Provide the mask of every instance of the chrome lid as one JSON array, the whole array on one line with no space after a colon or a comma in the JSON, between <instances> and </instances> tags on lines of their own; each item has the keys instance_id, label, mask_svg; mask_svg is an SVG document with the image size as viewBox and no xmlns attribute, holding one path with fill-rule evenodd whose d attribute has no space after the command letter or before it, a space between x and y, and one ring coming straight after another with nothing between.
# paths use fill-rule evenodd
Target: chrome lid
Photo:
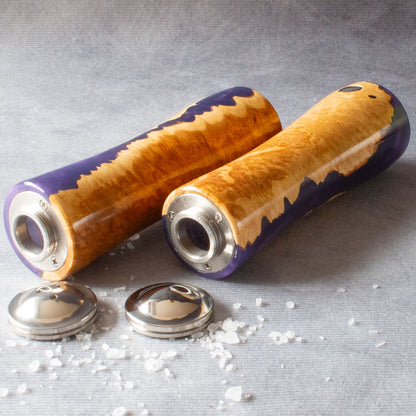
<instances>
[{"instance_id":1,"label":"chrome lid","mask_svg":"<svg viewBox=\"0 0 416 416\"><path fill-rule=\"evenodd\" d=\"M93 291L86 286L76 283L61 281L63 282L48 282L20 293L13 298L8 307L9 322L18 334L28 338L39 340L54 340L69 336L79 332L84 329L95 320L98 308L97 299Z\"/></svg>"},{"instance_id":2,"label":"chrome lid","mask_svg":"<svg viewBox=\"0 0 416 416\"><path fill-rule=\"evenodd\" d=\"M194 286L175 283L160 283L148 286L138 290L129 296L125 304L126 317L132 326L134 330L144 335L157 338L175 338L184 337L205 328L211 321L213 317L214 305L213 298L204 290Z\"/></svg>"}]
</instances>

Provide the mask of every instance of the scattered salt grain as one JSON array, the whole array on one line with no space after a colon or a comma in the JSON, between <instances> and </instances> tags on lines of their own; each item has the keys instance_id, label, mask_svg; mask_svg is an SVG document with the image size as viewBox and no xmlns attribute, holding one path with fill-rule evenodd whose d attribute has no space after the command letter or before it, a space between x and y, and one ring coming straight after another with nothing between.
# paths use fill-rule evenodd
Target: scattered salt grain
<instances>
[{"instance_id":1,"label":"scattered salt grain","mask_svg":"<svg viewBox=\"0 0 416 416\"><path fill-rule=\"evenodd\" d=\"M162 359L166 359L167 358L172 359L176 357L177 356L177 352L174 350L169 350L165 352L162 352L160 355L161 360Z\"/></svg>"},{"instance_id":2,"label":"scattered salt grain","mask_svg":"<svg viewBox=\"0 0 416 416\"><path fill-rule=\"evenodd\" d=\"M233 364L229 364L225 367L225 371L228 372L232 371L234 367Z\"/></svg>"},{"instance_id":3,"label":"scattered salt grain","mask_svg":"<svg viewBox=\"0 0 416 416\"><path fill-rule=\"evenodd\" d=\"M265 320L265 318L261 315L257 315L257 320L261 323L263 323Z\"/></svg>"},{"instance_id":4,"label":"scattered salt grain","mask_svg":"<svg viewBox=\"0 0 416 416\"><path fill-rule=\"evenodd\" d=\"M135 384L131 381L126 381L125 386L126 389L133 389L134 385Z\"/></svg>"},{"instance_id":5,"label":"scattered salt grain","mask_svg":"<svg viewBox=\"0 0 416 416\"><path fill-rule=\"evenodd\" d=\"M110 348L108 344L104 343L101 345L101 347L104 351L108 351Z\"/></svg>"},{"instance_id":6,"label":"scattered salt grain","mask_svg":"<svg viewBox=\"0 0 416 416\"><path fill-rule=\"evenodd\" d=\"M228 381L226 380L222 380L221 382L223 385L228 384Z\"/></svg>"},{"instance_id":7,"label":"scattered salt grain","mask_svg":"<svg viewBox=\"0 0 416 416\"><path fill-rule=\"evenodd\" d=\"M113 416L121 416L125 415L127 410L126 409L124 406L120 406L122 407L119 407L113 410L112 415Z\"/></svg>"},{"instance_id":8,"label":"scattered salt grain","mask_svg":"<svg viewBox=\"0 0 416 416\"><path fill-rule=\"evenodd\" d=\"M239 310L241 307L241 303L234 303L233 305L233 309L235 310Z\"/></svg>"},{"instance_id":9,"label":"scattered salt grain","mask_svg":"<svg viewBox=\"0 0 416 416\"><path fill-rule=\"evenodd\" d=\"M148 409L143 409L140 414L140 415L145 416L145 415L149 415L150 413Z\"/></svg>"},{"instance_id":10,"label":"scattered salt grain","mask_svg":"<svg viewBox=\"0 0 416 416\"><path fill-rule=\"evenodd\" d=\"M340 286L337 290L337 293L345 293L347 290L345 288L341 287Z\"/></svg>"},{"instance_id":11,"label":"scattered salt grain","mask_svg":"<svg viewBox=\"0 0 416 416\"><path fill-rule=\"evenodd\" d=\"M296 342L301 343L305 342L305 340L301 337L296 337L295 340Z\"/></svg>"},{"instance_id":12,"label":"scattered salt grain","mask_svg":"<svg viewBox=\"0 0 416 416\"><path fill-rule=\"evenodd\" d=\"M8 394L8 389L3 387L4 388L0 388L0 398L3 398L7 396Z\"/></svg>"},{"instance_id":13,"label":"scattered salt grain","mask_svg":"<svg viewBox=\"0 0 416 416\"><path fill-rule=\"evenodd\" d=\"M295 307L295 303L291 301L289 301L286 303L286 307L289 309L294 309Z\"/></svg>"},{"instance_id":14,"label":"scattered salt grain","mask_svg":"<svg viewBox=\"0 0 416 416\"><path fill-rule=\"evenodd\" d=\"M129 338L129 336L125 334L124 334L120 336L120 339L124 340L128 340Z\"/></svg>"},{"instance_id":15,"label":"scattered salt grain","mask_svg":"<svg viewBox=\"0 0 416 416\"><path fill-rule=\"evenodd\" d=\"M57 380L57 378L58 378L56 373L50 373L48 378L50 379L48 380Z\"/></svg>"},{"instance_id":16,"label":"scattered salt grain","mask_svg":"<svg viewBox=\"0 0 416 416\"><path fill-rule=\"evenodd\" d=\"M225 398L229 400L231 400L235 402L240 402L242 398L242 387L240 386L232 386L227 389L225 393Z\"/></svg>"},{"instance_id":17,"label":"scattered salt grain","mask_svg":"<svg viewBox=\"0 0 416 416\"><path fill-rule=\"evenodd\" d=\"M50 364L54 367L62 367L62 361L58 358L56 357L51 359Z\"/></svg>"},{"instance_id":18,"label":"scattered salt grain","mask_svg":"<svg viewBox=\"0 0 416 416\"><path fill-rule=\"evenodd\" d=\"M140 238L140 234L138 233L136 233L131 236L129 238L130 241L135 241L139 239Z\"/></svg>"},{"instance_id":19,"label":"scattered salt grain","mask_svg":"<svg viewBox=\"0 0 416 416\"><path fill-rule=\"evenodd\" d=\"M255 303L256 301L256 306L259 307L261 307L263 304L262 298L260 297L258 298L256 298Z\"/></svg>"},{"instance_id":20,"label":"scattered salt grain","mask_svg":"<svg viewBox=\"0 0 416 416\"><path fill-rule=\"evenodd\" d=\"M380 348L386 345L386 342L384 341L381 342L375 345L377 347L375 348Z\"/></svg>"},{"instance_id":21,"label":"scattered salt grain","mask_svg":"<svg viewBox=\"0 0 416 416\"><path fill-rule=\"evenodd\" d=\"M380 287L379 284L373 284L372 288L373 286L373 289L376 289Z\"/></svg>"},{"instance_id":22,"label":"scattered salt grain","mask_svg":"<svg viewBox=\"0 0 416 416\"><path fill-rule=\"evenodd\" d=\"M163 369L163 373L164 373L166 377L171 378L175 377L174 376L172 372L171 372L169 368L165 368Z\"/></svg>"},{"instance_id":23,"label":"scattered salt grain","mask_svg":"<svg viewBox=\"0 0 416 416\"><path fill-rule=\"evenodd\" d=\"M226 331L228 332L221 331L217 331L215 335L216 341L221 343L232 344L238 344L240 343L240 339L237 333L232 331Z\"/></svg>"},{"instance_id":24,"label":"scattered salt grain","mask_svg":"<svg viewBox=\"0 0 416 416\"><path fill-rule=\"evenodd\" d=\"M320 336L318 337L322 340L326 340L326 337L322 336Z\"/></svg>"},{"instance_id":25,"label":"scattered salt grain","mask_svg":"<svg viewBox=\"0 0 416 416\"><path fill-rule=\"evenodd\" d=\"M126 358L126 351L121 349L115 348L109 348L106 352L106 357L110 359L122 359Z\"/></svg>"},{"instance_id":26,"label":"scattered salt grain","mask_svg":"<svg viewBox=\"0 0 416 416\"><path fill-rule=\"evenodd\" d=\"M129 241L126 245L128 249L133 250L135 249L135 247L133 243Z\"/></svg>"},{"instance_id":27,"label":"scattered salt grain","mask_svg":"<svg viewBox=\"0 0 416 416\"><path fill-rule=\"evenodd\" d=\"M17 388L17 392L18 394L22 394L26 392L27 391L27 387L26 383L24 383L20 384Z\"/></svg>"},{"instance_id":28,"label":"scattered salt grain","mask_svg":"<svg viewBox=\"0 0 416 416\"><path fill-rule=\"evenodd\" d=\"M54 355L54 354L53 350L47 349L49 350L45 350L45 353L44 351L46 357L49 359L51 359Z\"/></svg>"},{"instance_id":29,"label":"scattered salt grain","mask_svg":"<svg viewBox=\"0 0 416 416\"><path fill-rule=\"evenodd\" d=\"M147 359L144 364L144 368L148 371L153 372L157 372L161 371L164 367L164 362L163 360L151 357Z\"/></svg>"},{"instance_id":30,"label":"scattered salt grain","mask_svg":"<svg viewBox=\"0 0 416 416\"><path fill-rule=\"evenodd\" d=\"M369 333L369 335L374 335L379 333L378 330L371 330L370 328Z\"/></svg>"},{"instance_id":31,"label":"scattered salt grain","mask_svg":"<svg viewBox=\"0 0 416 416\"><path fill-rule=\"evenodd\" d=\"M353 318L352 318L348 321L348 325L351 326L356 326L360 323L358 321Z\"/></svg>"},{"instance_id":32,"label":"scattered salt grain","mask_svg":"<svg viewBox=\"0 0 416 416\"><path fill-rule=\"evenodd\" d=\"M40 368L40 361L38 360L33 360L28 366L30 371L34 373L38 371Z\"/></svg>"},{"instance_id":33,"label":"scattered salt grain","mask_svg":"<svg viewBox=\"0 0 416 416\"><path fill-rule=\"evenodd\" d=\"M327 382L332 381L332 378L330 377L326 377L325 380Z\"/></svg>"},{"instance_id":34,"label":"scattered salt grain","mask_svg":"<svg viewBox=\"0 0 416 416\"><path fill-rule=\"evenodd\" d=\"M126 290L126 286L123 286L115 288L112 290L116 293L121 291L125 291Z\"/></svg>"}]
</instances>

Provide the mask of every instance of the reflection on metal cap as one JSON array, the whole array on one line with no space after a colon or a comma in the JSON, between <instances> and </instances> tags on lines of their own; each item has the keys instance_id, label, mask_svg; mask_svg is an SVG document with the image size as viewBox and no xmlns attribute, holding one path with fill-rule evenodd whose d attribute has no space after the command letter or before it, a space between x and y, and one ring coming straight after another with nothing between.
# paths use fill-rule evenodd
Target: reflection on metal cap
<instances>
[{"instance_id":1,"label":"reflection on metal cap","mask_svg":"<svg viewBox=\"0 0 416 416\"><path fill-rule=\"evenodd\" d=\"M9 305L8 311L10 324L18 334L28 338L39 340L54 340L69 336L82 331L96 319L98 307L96 295L87 286L63 281L64 282L49 282L22 292L13 298Z\"/></svg>"},{"instance_id":2,"label":"reflection on metal cap","mask_svg":"<svg viewBox=\"0 0 416 416\"><path fill-rule=\"evenodd\" d=\"M210 323L213 317L214 305L213 298L205 291L194 286L175 283L161 283L148 286L138 290L131 295L127 300L125 305L126 317L132 326L134 330L147 336L158 338L175 338L184 337L202 329Z\"/></svg>"}]
</instances>

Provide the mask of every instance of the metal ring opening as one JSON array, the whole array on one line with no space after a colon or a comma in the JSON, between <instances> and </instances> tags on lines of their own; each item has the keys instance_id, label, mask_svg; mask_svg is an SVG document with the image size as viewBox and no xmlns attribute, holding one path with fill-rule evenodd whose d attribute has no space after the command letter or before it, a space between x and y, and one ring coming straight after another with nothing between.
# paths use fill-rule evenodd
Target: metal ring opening
<instances>
[{"instance_id":1,"label":"metal ring opening","mask_svg":"<svg viewBox=\"0 0 416 416\"><path fill-rule=\"evenodd\" d=\"M221 238L213 222L208 219L200 210L190 209L182 212L175 216L172 226L175 237L173 243L181 255L190 261L197 263L206 263L216 254L221 244Z\"/></svg>"},{"instance_id":2,"label":"metal ring opening","mask_svg":"<svg viewBox=\"0 0 416 416\"><path fill-rule=\"evenodd\" d=\"M52 228L48 227L46 219L42 217L42 213L35 212L31 215L23 214L17 216L13 224L13 231L18 247L24 255L39 261L47 257L56 243L56 239Z\"/></svg>"}]
</instances>

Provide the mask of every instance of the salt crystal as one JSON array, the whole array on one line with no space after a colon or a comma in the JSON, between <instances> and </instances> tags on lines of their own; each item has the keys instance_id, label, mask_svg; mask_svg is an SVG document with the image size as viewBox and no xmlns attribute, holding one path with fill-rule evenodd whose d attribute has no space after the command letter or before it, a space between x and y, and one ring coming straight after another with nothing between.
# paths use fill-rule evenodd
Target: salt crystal
<instances>
[{"instance_id":1,"label":"salt crystal","mask_svg":"<svg viewBox=\"0 0 416 416\"><path fill-rule=\"evenodd\" d=\"M53 350L47 349L49 350L45 350L45 353L44 351L46 357L49 359L51 359L54 355L54 354Z\"/></svg>"},{"instance_id":2,"label":"salt crystal","mask_svg":"<svg viewBox=\"0 0 416 416\"><path fill-rule=\"evenodd\" d=\"M108 351L110 348L108 344L104 343L101 345L101 347L104 351Z\"/></svg>"},{"instance_id":3,"label":"salt crystal","mask_svg":"<svg viewBox=\"0 0 416 416\"><path fill-rule=\"evenodd\" d=\"M304 341L305 340L301 337L297 337L296 336L295 341L299 343L303 343Z\"/></svg>"},{"instance_id":4,"label":"salt crystal","mask_svg":"<svg viewBox=\"0 0 416 416\"><path fill-rule=\"evenodd\" d=\"M287 344L289 341L288 337L286 335L282 335L282 337L280 339L281 342L285 344Z\"/></svg>"},{"instance_id":5,"label":"salt crystal","mask_svg":"<svg viewBox=\"0 0 416 416\"><path fill-rule=\"evenodd\" d=\"M17 392L18 394L22 394L26 392L27 391L27 387L26 383L24 383L20 384L17 388Z\"/></svg>"},{"instance_id":6,"label":"salt crystal","mask_svg":"<svg viewBox=\"0 0 416 416\"><path fill-rule=\"evenodd\" d=\"M57 378L58 378L56 373L50 373L48 378L50 379L48 380L57 380Z\"/></svg>"},{"instance_id":7,"label":"salt crystal","mask_svg":"<svg viewBox=\"0 0 416 416\"><path fill-rule=\"evenodd\" d=\"M226 364L228 360L227 361L227 357L222 357L219 362L219 367L220 369L224 369Z\"/></svg>"},{"instance_id":8,"label":"salt crystal","mask_svg":"<svg viewBox=\"0 0 416 416\"><path fill-rule=\"evenodd\" d=\"M378 334L378 330L371 330L370 328L369 333L371 335L373 335Z\"/></svg>"},{"instance_id":9,"label":"salt crystal","mask_svg":"<svg viewBox=\"0 0 416 416\"><path fill-rule=\"evenodd\" d=\"M262 315L257 315L257 320L262 323L266 320L265 319Z\"/></svg>"},{"instance_id":10,"label":"salt crystal","mask_svg":"<svg viewBox=\"0 0 416 416\"><path fill-rule=\"evenodd\" d=\"M62 351L62 347L60 344L55 350L56 354L58 354L59 355ZM87 336L88 339L88 335L91 335L89 334L85 334L84 332L83 337L84 340Z\"/></svg>"},{"instance_id":11,"label":"salt crystal","mask_svg":"<svg viewBox=\"0 0 416 416\"><path fill-rule=\"evenodd\" d=\"M322 340L326 340L326 337L322 336L320 336L318 337Z\"/></svg>"},{"instance_id":12,"label":"salt crystal","mask_svg":"<svg viewBox=\"0 0 416 416\"><path fill-rule=\"evenodd\" d=\"M379 284L373 284L372 288L373 287L375 289L379 288L380 287Z\"/></svg>"},{"instance_id":13,"label":"salt crystal","mask_svg":"<svg viewBox=\"0 0 416 416\"><path fill-rule=\"evenodd\" d=\"M287 308L290 309L294 309L295 307L295 303L291 301L288 301L286 304Z\"/></svg>"},{"instance_id":14,"label":"salt crystal","mask_svg":"<svg viewBox=\"0 0 416 416\"><path fill-rule=\"evenodd\" d=\"M19 401L19 405L23 406L27 404L26 403L24 400L20 400L22 401Z\"/></svg>"},{"instance_id":15,"label":"salt crystal","mask_svg":"<svg viewBox=\"0 0 416 416\"><path fill-rule=\"evenodd\" d=\"M3 398L7 396L8 394L8 389L3 387L4 388L0 388L0 398Z\"/></svg>"},{"instance_id":16,"label":"salt crystal","mask_svg":"<svg viewBox=\"0 0 416 416\"><path fill-rule=\"evenodd\" d=\"M269 338L270 337L275 340L281 337L283 335L279 332L275 331L271 331L269 334Z\"/></svg>"},{"instance_id":17,"label":"salt crystal","mask_svg":"<svg viewBox=\"0 0 416 416\"><path fill-rule=\"evenodd\" d=\"M140 234L138 233L133 234L130 238L129 236L129 240L134 241L138 240L140 238Z\"/></svg>"},{"instance_id":18,"label":"salt crystal","mask_svg":"<svg viewBox=\"0 0 416 416\"><path fill-rule=\"evenodd\" d=\"M207 326L207 330L210 332L214 332L219 328L219 324L217 323L212 323Z\"/></svg>"},{"instance_id":19,"label":"salt crystal","mask_svg":"<svg viewBox=\"0 0 416 416\"><path fill-rule=\"evenodd\" d=\"M348 325L351 326L356 326L360 323L358 321L353 318L352 318L348 321Z\"/></svg>"},{"instance_id":20,"label":"salt crystal","mask_svg":"<svg viewBox=\"0 0 416 416\"><path fill-rule=\"evenodd\" d=\"M288 330L285 334L289 341L293 341L295 339L296 335L294 332L289 330L289 332Z\"/></svg>"},{"instance_id":21,"label":"salt crystal","mask_svg":"<svg viewBox=\"0 0 416 416\"><path fill-rule=\"evenodd\" d=\"M120 339L124 340L128 340L129 338L129 336L125 334L124 334L120 336Z\"/></svg>"},{"instance_id":22,"label":"salt crystal","mask_svg":"<svg viewBox=\"0 0 416 416\"><path fill-rule=\"evenodd\" d=\"M122 407L119 407L113 410L112 415L113 416L121 416L125 415L127 410L126 409L124 406L120 406Z\"/></svg>"},{"instance_id":23,"label":"salt crystal","mask_svg":"<svg viewBox=\"0 0 416 416\"><path fill-rule=\"evenodd\" d=\"M263 302L262 303L262 298L260 297L258 298L256 298L256 306L258 307L262 306Z\"/></svg>"},{"instance_id":24,"label":"salt crystal","mask_svg":"<svg viewBox=\"0 0 416 416\"><path fill-rule=\"evenodd\" d=\"M135 384L131 381L126 381L125 386L125 388L129 389L133 389L134 385Z\"/></svg>"},{"instance_id":25,"label":"salt crystal","mask_svg":"<svg viewBox=\"0 0 416 416\"><path fill-rule=\"evenodd\" d=\"M218 342L222 342L228 344L238 344L240 343L240 339L237 333L228 331L229 332L218 331L216 334L216 339Z\"/></svg>"},{"instance_id":26,"label":"salt crystal","mask_svg":"<svg viewBox=\"0 0 416 416\"><path fill-rule=\"evenodd\" d=\"M287 367L283 364L281 364L281 368L283 369Z\"/></svg>"},{"instance_id":27,"label":"salt crystal","mask_svg":"<svg viewBox=\"0 0 416 416\"><path fill-rule=\"evenodd\" d=\"M118 381L121 381L122 379L120 371L116 370L115 370L111 372L113 373L112 374L114 378Z\"/></svg>"},{"instance_id":28,"label":"salt crystal","mask_svg":"<svg viewBox=\"0 0 416 416\"><path fill-rule=\"evenodd\" d=\"M40 362L39 360L35 360L31 362L28 366L30 371L34 373L38 371L40 367Z\"/></svg>"},{"instance_id":29,"label":"salt crystal","mask_svg":"<svg viewBox=\"0 0 416 416\"><path fill-rule=\"evenodd\" d=\"M241 308L241 303L234 303L233 305L233 309L238 310Z\"/></svg>"},{"instance_id":30,"label":"salt crystal","mask_svg":"<svg viewBox=\"0 0 416 416\"><path fill-rule=\"evenodd\" d=\"M133 243L129 241L126 245L128 249L133 250L135 249L135 247Z\"/></svg>"},{"instance_id":31,"label":"salt crystal","mask_svg":"<svg viewBox=\"0 0 416 416\"><path fill-rule=\"evenodd\" d=\"M240 402L242 398L242 387L240 386L231 386L233 387L230 387L226 390L225 395L226 399L231 400L235 402Z\"/></svg>"},{"instance_id":32,"label":"salt crystal","mask_svg":"<svg viewBox=\"0 0 416 416\"><path fill-rule=\"evenodd\" d=\"M63 364L62 363L60 359L56 357L51 359L50 364L54 367L62 367Z\"/></svg>"},{"instance_id":33,"label":"salt crystal","mask_svg":"<svg viewBox=\"0 0 416 416\"><path fill-rule=\"evenodd\" d=\"M150 413L148 409L143 409L140 414L140 415L145 416L145 415L149 415Z\"/></svg>"},{"instance_id":34,"label":"salt crystal","mask_svg":"<svg viewBox=\"0 0 416 416\"><path fill-rule=\"evenodd\" d=\"M116 293L120 291L124 291L126 290L126 286L123 286L115 288L112 290Z\"/></svg>"},{"instance_id":35,"label":"salt crystal","mask_svg":"<svg viewBox=\"0 0 416 416\"><path fill-rule=\"evenodd\" d=\"M240 323L237 321L232 320L231 318L228 318L223 322L222 327L224 330L225 331L236 331L239 327Z\"/></svg>"},{"instance_id":36,"label":"salt crystal","mask_svg":"<svg viewBox=\"0 0 416 416\"><path fill-rule=\"evenodd\" d=\"M228 372L232 371L234 367L232 364L229 364L225 367L225 371Z\"/></svg>"},{"instance_id":37,"label":"salt crystal","mask_svg":"<svg viewBox=\"0 0 416 416\"><path fill-rule=\"evenodd\" d=\"M337 293L345 293L346 291L346 289L342 287L340 287L337 289Z\"/></svg>"},{"instance_id":38,"label":"salt crystal","mask_svg":"<svg viewBox=\"0 0 416 416\"><path fill-rule=\"evenodd\" d=\"M375 345L377 347L375 348L379 348L382 347L386 345L386 342L384 341L381 342Z\"/></svg>"},{"instance_id":39,"label":"salt crystal","mask_svg":"<svg viewBox=\"0 0 416 416\"><path fill-rule=\"evenodd\" d=\"M115 348L109 348L106 353L106 357L110 359L122 359L126 358L126 351L121 349Z\"/></svg>"},{"instance_id":40,"label":"salt crystal","mask_svg":"<svg viewBox=\"0 0 416 416\"><path fill-rule=\"evenodd\" d=\"M222 380L221 382L223 385L228 384L228 381L226 380Z\"/></svg>"},{"instance_id":41,"label":"salt crystal","mask_svg":"<svg viewBox=\"0 0 416 416\"><path fill-rule=\"evenodd\" d=\"M174 350L168 350L168 351L161 353L160 358L163 359L168 358L172 359L176 357L177 356L177 352Z\"/></svg>"},{"instance_id":42,"label":"salt crystal","mask_svg":"<svg viewBox=\"0 0 416 416\"><path fill-rule=\"evenodd\" d=\"M155 359L157 358L150 357L145 361L144 366L147 371L156 372L157 372L163 369L164 365L164 361L160 359Z\"/></svg>"},{"instance_id":43,"label":"salt crystal","mask_svg":"<svg viewBox=\"0 0 416 416\"><path fill-rule=\"evenodd\" d=\"M172 372L171 372L169 368L164 368L163 371L166 377L173 378L174 376Z\"/></svg>"},{"instance_id":44,"label":"salt crystal","mask_svg":"<svg viewBox=\"0 0 416 416\"><path fill-rule=\"evenodd\" d=\"M325 380L327 382L332 381L332 378L330 377L326 377Z\"/></svg>"}]
</instances>

